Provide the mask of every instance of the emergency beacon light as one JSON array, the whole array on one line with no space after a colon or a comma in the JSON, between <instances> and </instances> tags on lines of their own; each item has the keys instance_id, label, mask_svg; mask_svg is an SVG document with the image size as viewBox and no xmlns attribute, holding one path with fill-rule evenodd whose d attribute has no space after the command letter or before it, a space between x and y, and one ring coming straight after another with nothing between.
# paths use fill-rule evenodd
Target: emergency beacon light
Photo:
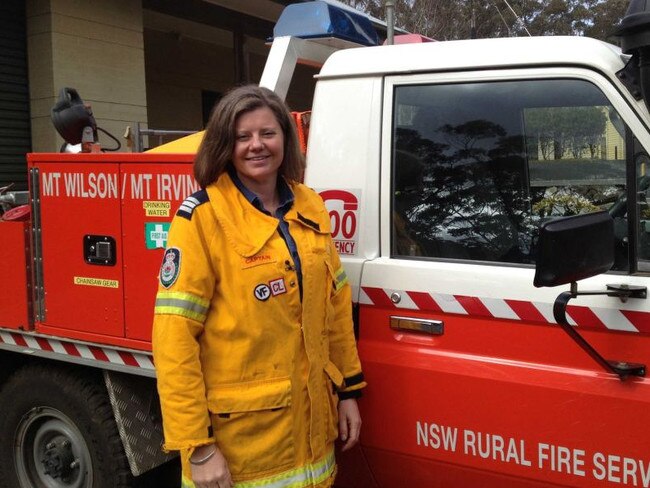
<instances>
[{"instance_id":1,"label":"emergency beacon light","mask_svg":"<svg viewBox=\"0 0 650 488\"><path fill-rule=\"evenodd\" d=\"M97 140L97 126L90 107L86 106L76 90L72 88L65 87L60 91L58 100L51 111L51 117L53 124L60 135L68 144L74 145L82 143L82 136L85 128L89 127L92 132L92 136L95 143Z\"/></svg>"},{"instance_id":2,"label":"emergency beacon light","mask_svg":"<svg viewBox=\"0 0 650 488\"><path fill-rule=\"evenodd\" d=\"M378 35L369 19L360 14L333 6L323 1L313 1L306 3L298 3L289 5L284 9L273 30L273 38L288 36L293 36L305 39L312 38L333 37L365 46L378 46Z\"/></svg>"}]
</instances>

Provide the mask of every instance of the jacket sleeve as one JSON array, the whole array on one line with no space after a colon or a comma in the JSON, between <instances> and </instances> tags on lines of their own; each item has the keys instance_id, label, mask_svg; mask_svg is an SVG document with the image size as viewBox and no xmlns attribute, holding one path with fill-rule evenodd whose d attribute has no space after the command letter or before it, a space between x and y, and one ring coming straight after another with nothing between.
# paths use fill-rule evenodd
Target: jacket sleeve
<instances>
[{"instance_id":1,"label":"jacket sleeve","mask_svg":"<svg viewBox=\"0 0 650 488\"><path fill-rule=\"evenodd\" d=\"M178 450L187 449L214 442L201 365L199 340L209 309L217 278L210 258L209 247L210 239L214 234L214 222L209 226L201 226L197 208L190 219L177 215L171 225L159 277L159 285L155 307L152 344L157 377L157 385L161 403L166 450Z\"/></svg>"},{"instance_id":2,"label":"jacket sleeve","mask_svg":"<svg viewBox=\"0 0 650 488\"><path fill-rule=\"evenodd\" d=\"M332 316L329 326L329 352L331 360L343 374L344 382L338 393L340 399L361 397L361 389L366 386L359 359L354 335L352 313L351 288L337 252L332 240L330 238L332 273L332 289L330 303Z\"/></svg>"}]
</instances>

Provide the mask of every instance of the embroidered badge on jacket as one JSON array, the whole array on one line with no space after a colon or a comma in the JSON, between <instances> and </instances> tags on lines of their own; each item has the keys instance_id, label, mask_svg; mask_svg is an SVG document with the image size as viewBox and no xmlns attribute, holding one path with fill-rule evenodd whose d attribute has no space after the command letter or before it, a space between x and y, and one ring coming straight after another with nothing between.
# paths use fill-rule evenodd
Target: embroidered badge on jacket
<instances>
[{"instance_id":1,"label":"embroidered badge on jacket","mask_svg":"<svg viewBox=\"0 0 650 488\"><path fill-rule=\"evenodd\" d=\"M269 284L271 291L272 296L276 296L287 292L286 288L285 283L283 278L278 278L278 279L270 281Z\"/></svg>"},{"instance_id":2,"label":"embroidered badge on jacket","mask_svg":"<svg viewBox=\"0 0 650 488\"><path fill-rule=\"evenodd\" d=\"M169 288L177 280L180 271L181 257L181 250L173 247L166 250L163 259L160 272L160 282L164 288Z\"/></svg>"},{"instance_id":3,"label":"embroidered badge on jacket","mask_svg":"<svg viewBox=\"0 0 650 488\"><path fill-rule=\"evenodd\" d=\"M269 286L265 284L260 284L255 287L254 291L254 295L258 300L262 301L266 301L271 296L271 292Z\"/></svg>"}]
</instances>

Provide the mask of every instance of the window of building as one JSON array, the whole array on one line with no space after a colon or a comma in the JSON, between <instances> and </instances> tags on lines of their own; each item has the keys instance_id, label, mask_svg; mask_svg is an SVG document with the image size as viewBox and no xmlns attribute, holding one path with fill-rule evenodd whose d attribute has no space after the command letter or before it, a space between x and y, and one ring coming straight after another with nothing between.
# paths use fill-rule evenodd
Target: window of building
<instances>
[{"instance_id":1,"label":"window of building","mask_svg":"<svg viewBox=\"0 0 650 488\"><path fill-rule=\"evenodd\" d=\"M223 95L219 92L208 90L202 90L202 117L203 127L206 127L211 115L215 105L219 102Z\"/></svg>"}]
</instances>

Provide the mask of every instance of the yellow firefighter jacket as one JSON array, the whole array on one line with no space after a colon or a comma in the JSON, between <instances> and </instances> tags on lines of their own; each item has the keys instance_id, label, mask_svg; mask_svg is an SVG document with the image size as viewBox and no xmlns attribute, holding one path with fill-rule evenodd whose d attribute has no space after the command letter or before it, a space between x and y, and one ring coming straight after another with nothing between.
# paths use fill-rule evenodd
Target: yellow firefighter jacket
<instances>
[{"instance_id":1,"label":"yellow firefighter jacket","mask_svg":"<svg viewBox=\"0 0 650 488\"><path fill-rule=\"evenodd\" d=\"M277 230L279 220L257 210L236 187L226 172L216 182L185 200L172 223L160 273L153 332L153 349L163 416L166 449L182 451L184 483L192 487L187 460L192 448L215 441L224 454L237 487L246 488L262 486L266 488L326 486L334 471L333 442L338 435L337 394L346 395L365 386L356 350L351 317L351 291L330 236L329 216L319 196L303 185L290 183L295 201L285 217L299 253L302 268L303 294L301 301L297 275L287 246Z\"/></svg>"}]
</instances>

